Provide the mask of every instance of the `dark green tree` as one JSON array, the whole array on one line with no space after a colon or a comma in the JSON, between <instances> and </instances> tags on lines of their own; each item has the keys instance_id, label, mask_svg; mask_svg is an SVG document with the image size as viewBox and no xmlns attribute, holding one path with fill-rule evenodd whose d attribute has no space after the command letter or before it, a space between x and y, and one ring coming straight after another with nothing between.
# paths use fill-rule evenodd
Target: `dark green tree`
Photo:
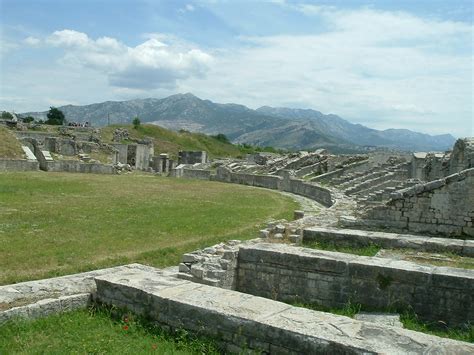
<instances>
[{"instance_id":1,"label":"dark green tree","mask_svg":"<svg viewBox=\"0 0 474 355\"><path fill-rule=\"evenodd\" d=\"M50 107L50 109L47 115L47 119L45 123L51 125L61 125L65 123L65 117L63 112L57 108L53 107Z\"/></svg>"},{"instance_id":2,"label":"dark green tree","mask_svg":"<svg viewBox=\"0 0 474 355\"><path fill-rule=\"evenodd\" d=\"M22 117L21 120L25 123L30 123L34 121L34 118L31 116L25 116L27 117Z\"/></svg>"},{"instance_id":3,"label":"dark green tree","mask_svg":"<svg viewBox=\"0 0 474 355\"><path fill-rule=\"evenodd\" d=\"M140 126L141 122L139 118L137 117L135 117L132 121L132 123L135 129L136 129Z\"/></svg>"},{"instance_id":4,"label":"dark green tree","mask_svg":"<svg viewBox=\"0 0 474 355\"><path fill-rule=\"evenodd\" d=\"M9 112L5 111L3 113L2 111L1 117L2 119L7 120L11 120L13 119L13 115Z\"/></svg>"},{"instance_id":5,"label":"dark green tree","mask_svg":"<svg viewBox=\"0 0 474 355\"><path fill-rule=\"evenodd\" d=\"M228 138L225 134L219 133L219 134L212 136L214 138L221 142L230 144L231 143Z\"/></svg>"}]
</instances>

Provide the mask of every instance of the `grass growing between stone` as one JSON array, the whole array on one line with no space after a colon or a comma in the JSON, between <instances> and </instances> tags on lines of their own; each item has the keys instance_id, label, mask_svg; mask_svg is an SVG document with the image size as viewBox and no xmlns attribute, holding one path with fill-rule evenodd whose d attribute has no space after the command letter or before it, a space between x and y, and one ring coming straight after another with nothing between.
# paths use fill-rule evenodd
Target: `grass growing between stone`
<instances>
[{"instance_id":1,"label":"grass growing between stone","mask_svg":"<svg viewBox=\"0 0 474 355\"><path fill-rule=\"evenodd\" d=\"M397 260L404 260L416 263L437 266L443 266L468 269L474 269L474 258L460 256L453 253L436 253L422 252L410 249L383 249L379 246L372 244L362 247L352 247L339 245L335 243L323 241L312 241L308 242L304 242L303 246L309 248L329 251L333 251L363 256L375 256L381 251L381 257L391 258Z\"/></svg>"},{"instance_id":2,"label":"grass growing between stone","mask_svg":"<svg viewBox=\"0 0 474 355\"><path fill-rule=\"evenodd\" d=\"M447 338L474 343L474 325L469 325L463 328L447 328L444 324L435 322L429 323L421 321L413 311L407 310L402 311L391 309L382 310L366 309L361 305L356 303L348 302L344 307L338 308L327 307L312 303L294 302L289 302L293 306L306 308L318 311L326 312L349 317L354 318L356 314L362 311L370 312L375 311L385 313L400 313L400 320L405 329L416 331Z\"/></svg>"},{"instance_id":3,"label":"grass growing between stone","mask_svg":"<svg viewBox=\"0 0 474 355\"><path fill-rule=\"evenodd\" d=\"M351 247L338 245L334 243L327 242L321 241L312 241L310 242L305 242L303 245L304 247L309 248L329 251L333 251L351 254L362 256L374 256L380 251L380 247L372 244L364 247Z\"/></svg>"},{"instance_id":4,"label":"grass growing between stone","mask_svg":"<svg viewBox=\"0 0 474 355\"><path fill-rule=\"evenodd\" d=\"M298 207L291 199L275 192L237 185L193 180L163 178L145 174L109 175L29 172L25 173L0 173L0 278L0 284L5 284L68 274L135 262L161 267L178 264L183 253L231 239L247 239L256 237L258 229L269 219L291 218L293 210Z\"/></svg>"},{"instance_id":5,"label":"grass growing between stone","mask_svg":"<svg viewBox=\"0 0 474 355\"><path fill-rule=\"evenodd\" d=\"M29 354L33 353L62 354L168 354L219 354L218 350L215 344L208 339L193 337L183 330L172 334L165 331L153 324L128 314L104 307L99 307L51 316L33 321L22 320L9 323L1 328L0 335L0 354Z\"/></svg>"}]
</instances>

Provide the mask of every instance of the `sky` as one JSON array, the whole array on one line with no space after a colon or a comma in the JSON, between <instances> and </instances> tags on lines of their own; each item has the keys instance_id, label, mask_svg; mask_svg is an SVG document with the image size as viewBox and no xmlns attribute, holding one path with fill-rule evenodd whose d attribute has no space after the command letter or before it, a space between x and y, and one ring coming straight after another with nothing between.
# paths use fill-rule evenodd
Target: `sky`
<instances>
[{"instance_id":1,"label":"sky","mask_svg":"<svg viewBox=\"0 0 474 355\"><path fill-rule=\"evenodd\" d=\"M90 104L110 100L123 100L152 97L161 98L174 94L190 92L201 98L221 103L239 103L254 109L264 105L280 107L309 108L338 115L352 122L379 129L404 128L431 134L451 133L455 136L474 136L473 87L473 0L397 0L361 1L357 0L307 1L276 0L272 1L207 0L195 1L167 0L0 0L0 110L20 112L46 110L51 106Z\"/></svg>"}]
</instances>

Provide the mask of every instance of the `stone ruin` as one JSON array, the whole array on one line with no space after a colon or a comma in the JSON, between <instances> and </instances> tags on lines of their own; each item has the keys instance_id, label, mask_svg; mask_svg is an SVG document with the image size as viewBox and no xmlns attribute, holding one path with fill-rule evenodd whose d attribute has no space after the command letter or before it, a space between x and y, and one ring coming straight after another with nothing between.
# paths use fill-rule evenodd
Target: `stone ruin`
<instances>
[{"instance_id":1,"label":"stone ruin","mask_svg":"<svg viewBox=\"0 0 474 355\"><path fill-rule=\"evenodd\" d=\"M412 310L423 322L461 329L474 323L474 273L472 269L455 266L436 266L440 263L461 259L474 264L473 220L474 216L474 139L466 138L457 141L452 151L443 153L417 153L377 152L361 155L333 155L326 151L292 153L287 155L259 154L246 159L196 160L183 160L175 168L166 153L150 158L153 171L178 177L202 179L272 189L289 195L302 204L293 221L273 221L260 231L259 238L249 241L230 241L185 254L178 266L162 270L142 265L134 264L57 278L0 286L0 324L16 317L34 318L68 310L87 307L93 301L124 308L147 317L166 329L183 329L215 339L225 352L238 353L245 351L288 354L305 353L388 353L465 354L474 353L474 345L404 329L395 311ZM374 257L307 248L310 243L331 244L338 247L357 248L376 246L380 249ZM349 303L360 305L370 312L361 312L352 318L295 306L294 303L315 305L325 309L345 307Z\"/></svg>"}]
</instances>

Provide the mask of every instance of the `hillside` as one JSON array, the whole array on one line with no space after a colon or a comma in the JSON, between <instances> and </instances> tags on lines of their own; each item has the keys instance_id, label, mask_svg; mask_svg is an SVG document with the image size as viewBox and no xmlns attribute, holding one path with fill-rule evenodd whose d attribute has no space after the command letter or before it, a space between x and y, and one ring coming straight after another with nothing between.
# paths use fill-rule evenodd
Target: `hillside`
<instances>
[{"instance_id":1,"label":"hillside","mask_svg":"<svg viewBox=\"0 0 474 355\"><path fill-rule=\"evenodd\" d=\"M24 153L19 142L11 131L4 127L0 127L0 158L7 159L24 159Z\"/></svg>"},{"instance_id":2,"label":"hillside","mask_svg":"<svg viewBox=\"0 0 474 355\"><path fill-rule=\"evenodd\" d=\"M113 125L105 127L100 130L101 137L103 141L108 143L112 142L113 133L116 128L127 128L130 138L139 140L150 139L154 145L154 149L156 153L168 153L176 157L180 150L206 150L211 157L239 157L243 155L243 152L239 146L232 144L223 142L213 137L200 133L193 133L186 131L175 132L155 125L147 124L142 124L136 130L130 125Z\"/></svg>"},{"instance_id":3,"label":"hillside","mask_svg":"<svg viewBox=\"0 0 474 355\"><path fill-rule=\"evenodd\" d=\"M129 123L136 115L143 121L174 130L184 129L189 131L210 134L223 133L235 142L264 146L271 146L287 149L314 149L323 147L335 150L364 150L366 145L394 149L420 151L442 151L448 149L454 144L455 138L450 135L433 136L407 130L393 129L382 131L351 123L334 114L326 115L318 111L307 109L275 108L264 106L256 110L237 104L220 104L201 99L189 93L173 95L162 99L151 98L117 102L111 101L83 106L68 105L60 107L69 121L90 122L95 126L103 126L109 123ZM46 112L31 112L24 114L44 119Z\"/></svg>"}]
</instances>

